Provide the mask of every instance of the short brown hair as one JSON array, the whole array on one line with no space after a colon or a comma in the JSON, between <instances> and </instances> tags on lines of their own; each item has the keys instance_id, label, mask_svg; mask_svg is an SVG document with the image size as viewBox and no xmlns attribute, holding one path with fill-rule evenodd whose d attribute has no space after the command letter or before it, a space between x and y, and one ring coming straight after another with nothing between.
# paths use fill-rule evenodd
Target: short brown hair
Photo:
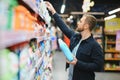
<instances>
[{"instance_id":1,"label":"short brown hair","mask_svg":"<svg viewBox=\"0 0 120 80\"><path fill-rule=\"evenodd\" d=\"M82 16L86 17L85 21L89 26L90 31L92 31L95 26L96 26L97 22L96 18L92 15L88 14L85 14Z\"/></svg>"}]
</instances>

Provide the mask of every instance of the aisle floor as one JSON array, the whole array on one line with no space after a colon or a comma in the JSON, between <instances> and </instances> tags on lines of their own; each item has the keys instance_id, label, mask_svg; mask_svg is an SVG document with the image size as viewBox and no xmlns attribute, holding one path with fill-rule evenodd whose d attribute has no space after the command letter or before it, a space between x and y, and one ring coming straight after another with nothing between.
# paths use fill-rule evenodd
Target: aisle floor
<instances>
[{"instance_id":1,"label":"aisle floor","mask_svg":"<svg viewBox=\"0 0 120 80\"><path fill-rule=\"evenodd\" d=\"M66 72L65 70L65 62L66 60L62 52L58 51L55 51L55 53L53 59L53 80L67 80L68 76L67 70ZM96 80L120 80L120 73L110 72L106 72L102 73L96 73Z\"/></svg>"}]
</instances>

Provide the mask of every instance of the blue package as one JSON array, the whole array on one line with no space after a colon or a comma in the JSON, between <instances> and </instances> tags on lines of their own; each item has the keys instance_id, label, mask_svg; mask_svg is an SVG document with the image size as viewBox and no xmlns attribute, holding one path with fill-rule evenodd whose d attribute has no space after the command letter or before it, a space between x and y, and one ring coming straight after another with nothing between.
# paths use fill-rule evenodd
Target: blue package
<instances>
[{"instance_id":1,"label":"blue package","mask_svg":"<svg viewBox=\"0 0 120 80\"><path fill-rule=\"evenodd\" d=\"M74 60L72 59L74 59L72 54L70 50L64 41L60 39L58 39L58 41L60 48L66 57L70 62Z\"/></svg>"}]
</instances>

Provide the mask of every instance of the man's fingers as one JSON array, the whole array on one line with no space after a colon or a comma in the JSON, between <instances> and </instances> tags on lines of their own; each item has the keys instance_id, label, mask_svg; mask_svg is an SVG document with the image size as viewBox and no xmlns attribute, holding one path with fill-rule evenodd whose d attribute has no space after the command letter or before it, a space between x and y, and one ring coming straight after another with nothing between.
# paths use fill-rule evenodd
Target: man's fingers
<instances>
[{"instance_id":1,"label":"man's fingers","mask_svg":"<svg viewBox=\"0 0 120 80\"><path fill-rule=\"evenodd\" d=\"M71 63L67 60L66 58L66 62L69 63Z\"/></svg>"},{"instance_id":2,"label":"man's fingers","mask_svg":"<svg viewBox=\"0 0 120 80\"><path fill-rule=\"evenodd\" d=\"M46 5L50 6L51 5L48 1L44 1Z\"/></svg>"}]
</instances>

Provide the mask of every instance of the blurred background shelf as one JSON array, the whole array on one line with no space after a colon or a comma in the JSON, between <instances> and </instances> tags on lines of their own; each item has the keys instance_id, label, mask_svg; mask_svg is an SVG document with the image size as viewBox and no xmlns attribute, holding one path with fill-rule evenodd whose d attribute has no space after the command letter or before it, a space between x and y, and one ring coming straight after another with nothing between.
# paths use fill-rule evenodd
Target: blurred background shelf
<instances>
[{"instance_id":1,"label":"blurred background shelf","mask_svg":"<svg viewBox=\"0 0 120 80\"><path fill-rule=\"evenodd\" d=\"M107 41L107 44L116 44L116 42L112 41Z\"/></svg>"},{"instance_id":2,"label":"blurred background shelf","mask_svg":"<svg viewBox=\"0 0 120 80\"><path fill-rule=\"evenodd\" d=\"M120 67L119 69L115 68L105 68L105 71L109 71L120 72Z\"/></svg>"},{"instance_id":3,"label":"blurred background shelf","mask_svg":"<svg viewBox=\"0 0 120 80\"><path fill-rule=\"evenodd\" d=\"M110 53L108 52L116 53L120 52L120 51L112 50L105 50L105 52Z\"/></svg>"},{"instance_id":4,"label":"blurred background shelf","mask_svg":"<svg viewBox=\"0 0 120 80\"><path fill-rule=\"evenodd\" d=\"M110 60L116 61L120 61L120 58L105 58L105 60L109 60L112 61Z\"/></svg>"}]
</instances>

